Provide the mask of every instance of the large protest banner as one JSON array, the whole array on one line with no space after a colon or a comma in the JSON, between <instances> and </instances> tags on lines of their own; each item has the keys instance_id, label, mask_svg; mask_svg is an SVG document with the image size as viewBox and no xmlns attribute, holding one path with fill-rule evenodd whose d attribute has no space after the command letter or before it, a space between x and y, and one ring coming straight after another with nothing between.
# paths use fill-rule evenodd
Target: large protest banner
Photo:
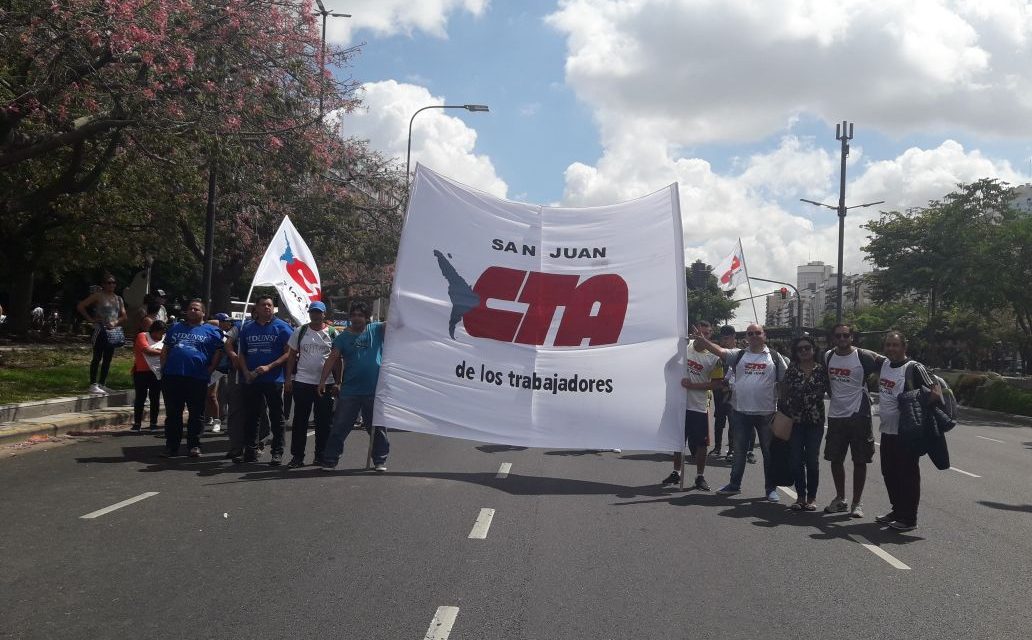
<instances>
[{"instance_id":1,"label":"large protest banner","mask_svg":"<svg viewBox=\"0 0 1032 640\"><path fill-rule=\"evenodd\" d=\"M680 381L685 369L685 270L677 185L627 203L589 208L542 207L497 199L418 166L400 244L375 407L374 424L406 430L518 446L606 449L682 450L685 397Z\"/></svg>"}]
</instances>

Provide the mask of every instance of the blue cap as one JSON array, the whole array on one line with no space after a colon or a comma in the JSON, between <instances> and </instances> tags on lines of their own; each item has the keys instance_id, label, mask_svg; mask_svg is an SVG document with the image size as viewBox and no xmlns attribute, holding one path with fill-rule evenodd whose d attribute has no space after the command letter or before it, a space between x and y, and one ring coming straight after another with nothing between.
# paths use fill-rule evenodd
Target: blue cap
<instances>
[{"instance_id":1,"label":"blue cap","mask_svg":"<svg viewBox=\"0 0 1032 640\"><path fill-rule=\"evenodd\" d=\"M230 316L228 314L224 313L216 313L213 318L221 322L231 320Z\"/></svg>"},{"instance_id":2,"label":"blue cap","mask_svg":"<svg viewBox=\"0 0 1032 640\"><path fill-rule=\"evenodd\" d=\"M308 310L309 312L316 311L326 313L326 307L324 303L320 301L316 301L311 303Z\"/></svg>"}]
</instances>

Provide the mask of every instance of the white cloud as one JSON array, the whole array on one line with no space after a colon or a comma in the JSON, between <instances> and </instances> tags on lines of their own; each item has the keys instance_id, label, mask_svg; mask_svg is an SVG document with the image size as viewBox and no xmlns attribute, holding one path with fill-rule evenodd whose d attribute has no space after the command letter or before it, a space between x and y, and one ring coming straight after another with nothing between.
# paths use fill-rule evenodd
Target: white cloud
<instances>
[{"instance_id":1,"label":"white cloud","mask_svg":"<svg viewBox=\"0 0 1032 640\"><path fill-rule=\"evenodd\" d=\"M464 114L474 118L484 116L459 110L430 109L420 113L413 122L411 163L413 171L417 162L466 184L500 197L506 197L507 184L496 175L494 167L487 156L475 153L476 131L466 124L463 119L449 114ZM424 87L388 80L363 84L363 107L343 117L342 136L369 139L373 148L399 159L402 165L406 158L409 122L415 112L425 106L445 104L443 97L434 96Z\"/></svg>"},{"instance_id":2,"label":"white cloud","mask_svg":"<svg viewBox=\"0 0 1032 640\"><path fill-rule=\"evenodd\" d=\"M327 39L332 42L351 43L357 30L369 30L379 37L401 34L409 35L419 30L439 38L447 38L446 26L450 13L464 11L474 16L482 16L488 4L488 0L421 0L414 2L406 0L324 0L324 6L330 11L351 14L351 18L327 18Z\"/></svg>"},{"instance_id":3,"label":"white cloud","mask_svg":"<svg viewBox=\"0 0 1032 640\"><path fill-rule=\"evenodd\" d=\"M1032 6L1021 0L982 2L954 0L798 0L793 2L701 0L639 0L632 2L567 0L547 21L567 38L566 78L579 97L595 107L606 145L629 129L662 137L675 144L733 140L749 141L780 132L793 115L806 112L833 123L846 114L867 126L891 133L942 130L946 127L1000 136L1032 133L1032 63Z\"/></svg>"}]
</instances>

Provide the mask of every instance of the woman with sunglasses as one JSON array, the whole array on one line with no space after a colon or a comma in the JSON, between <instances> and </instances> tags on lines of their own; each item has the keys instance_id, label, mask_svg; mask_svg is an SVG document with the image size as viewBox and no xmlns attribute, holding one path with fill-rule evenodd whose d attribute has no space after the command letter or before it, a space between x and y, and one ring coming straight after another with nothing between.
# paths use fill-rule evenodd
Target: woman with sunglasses
<instances>
[{"instance_id":1,"label":"woman with sunglasses","mask_svg":"<svg viewBox=\"0 0 1032 640\"><path fill-rule=\"evenodd\" d=\"M791 350L791 361L785 372L783 412L793 419L793 427L790 441L797 499L790 507L794 511L814 511L819 478L819 449L824 434L825 412L824 399L829 385L826 367L816 360L817 346L810 336L802 336L793 342Z\"/></svg>"},{"instance_id":2,"label":"woman with sunglasses","mask_svg":"<svg viewBox=\"0 0 1032 640\"><path fill-rule=\"evenodd\" d=\"M107 395L111 390L104 386L108 375L111 361L115 348L121 346L118 342L118 331L113 331L124 325L127 319L124 302L121 297L114 292L118 281L108 272L101 280L102 288L78 303L77 312L95 325L92 337L93 351L90 367L90 380L89 393L99 395ZM124 343L124 333L121 341Z\"/></svg>"}]
</instances>

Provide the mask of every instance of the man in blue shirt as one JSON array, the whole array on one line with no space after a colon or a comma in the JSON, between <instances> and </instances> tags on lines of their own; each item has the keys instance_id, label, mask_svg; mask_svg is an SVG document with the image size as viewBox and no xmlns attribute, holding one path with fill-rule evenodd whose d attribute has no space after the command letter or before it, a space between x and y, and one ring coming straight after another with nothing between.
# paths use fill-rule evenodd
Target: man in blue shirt
<instances>
[{"instance_id":1,"label":"man in blue shirt","mask_svg":"<svg viewBox=\"0 0 1032 640\"><path fill-rule=\"evenodd\" d=\"M284 443L284 425L282 396L284 377L283 365L289 356L288 342L293 331L287 323L274 316L274 304L271 296L263 295L258 297L255 307L255 321L244 323L236 341L238 364L244 383L242 398L245 408L244 452L233 459L236 463L257 461L257 451L259 414L263 406L267 407L273 439L272 440L270 465L277 466L282 462Z\"/></svg>"},{"instance_id":2,"label":"man in blue shirt","mask_svg":"<svg viewBox=\"0 0 1032 640\"><path fill-rule=\"evenodd\" d=\"M178 322L166 333L160 358L163 373L162 382L166 406L166 447L162 457L176 457L182 440L184 407L188 409L187 442L190 457L200 457L200 436L203 431L202 419L209 380L215 367L215 354L222 348L224 337L220 329L204 322L205 308L201 300L193 300L188 303L185 313L185 321Z\"/></svg>"},{"instance_id":3,"label":"man in blue shirt","mask_svg":"<svg viewBox=\"0 0 1032 640\"><path fill-rule=\"evenodd\" d=\"M318 392L321 396L325 391L325 381L338 361L343 359L344 366L340 393L330 433L322 454L321 468L327 472L335 469L343 450L345 440L352 429L357 418L361 413L365 429L372 429L373 445L372 456L375 470L380 473L387 472L386 461L389 451L389 444L384 427L372 427L373 405L382 357L382 347L384 335L384 322L369 323L370 315L368 306L362 302L354 302L349 310L350 326L336 337L322 370Z\"/></svg>"}]
</instances>

